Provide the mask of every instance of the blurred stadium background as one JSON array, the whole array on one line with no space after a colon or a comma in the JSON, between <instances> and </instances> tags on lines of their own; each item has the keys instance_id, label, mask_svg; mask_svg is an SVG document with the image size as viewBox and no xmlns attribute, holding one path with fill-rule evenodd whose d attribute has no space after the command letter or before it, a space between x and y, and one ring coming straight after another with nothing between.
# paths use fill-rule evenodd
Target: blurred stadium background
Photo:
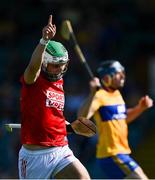
<instances>
[{"instance_id":1,"label":"blurred stadium background","mask_svg":"<svg viewBox=\"0 0 155 180\"><path fill-rule=\"evenodd\" d=\"M141 96L148 94L154 99L155 97L155 0L96 0L36 0L6 0L0 2L0 155L0 178L18 178L17 159L20 146L20 130L14 130L13 133L8 133L4 127L5 123L20 123L19 102L20 85L19 79L30 59L33 50L41 37L42 28L47 22L49 14L53 14L53 19L57 27L57 34L54 40L60 40L66 45L70 53L70 64L68 72L65 76L66 104L65 111L66 117L70 122L76 118L77 111L83 98L88 94L89 88L88 84L89 78L84 68L79 62L71 46L64 41L60 34L60 25L63 19L67 19L71 20L75 32L79 43L90 66L95 74L95 69L102 60L109 59L118 59L126 68L127 78L125 87L122 92L126 101L128 106L135 105ZM129 127L129 140L135 159L139 162L149 178L155 178L155 121L154 117L155 111L154 107L138 118L136 122L132 123ZM92 178L100 178L102 173L95 165L95 147L97 136L90 138L86 138L74 135L69 136L71 147L75 154L84 164L87 168Z\"/></svg>"}]
</instances>

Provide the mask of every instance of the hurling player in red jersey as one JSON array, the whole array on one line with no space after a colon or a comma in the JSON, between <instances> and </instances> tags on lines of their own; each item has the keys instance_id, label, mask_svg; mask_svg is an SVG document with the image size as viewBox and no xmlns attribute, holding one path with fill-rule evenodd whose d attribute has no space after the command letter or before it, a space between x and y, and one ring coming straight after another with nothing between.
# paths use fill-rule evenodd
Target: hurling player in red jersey
<instances>
[{"instance_id":1,"label":"hurling player in red jersey","mask_svg":"<svg viewBox=\"0 0 155 180\"><path fill-rule=\"evenodd\" d=\"M55 36L56 30L56 26L52 22L52 15L50 15L47 26L44 27L42 31L42 37L35 49L32 55L30 62L21 78L22 89L21 90L21 138L22 146L19 153L19 159L18 163L19 173L19 179L47 179L51 178L60 179L90 179L89 175L86 169L76 157L68 146L67 135L67 131L72 131L76 132L76 126L78 123L66 125L66 121L64 115L63 116L64 105L63 76L67 69L68 61L68 53L64 46L59 42L50 40ZM84 133L83 135L88 135Z\"/></svg>"}]
</instances>

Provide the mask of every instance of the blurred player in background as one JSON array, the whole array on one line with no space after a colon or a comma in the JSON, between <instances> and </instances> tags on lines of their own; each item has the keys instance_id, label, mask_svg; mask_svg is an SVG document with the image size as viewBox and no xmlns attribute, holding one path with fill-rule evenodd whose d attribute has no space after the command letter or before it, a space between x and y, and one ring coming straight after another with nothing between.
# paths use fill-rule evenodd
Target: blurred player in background
<instances>
[{"instance_id":1,"label":"blurred player in background","mask_svg":"<svg viewBox=\"0 0 155 180\"><path fill-rule=\"evenodd\" d=\"M125 70L123 66L118 61L112 60L102 62L97 71L99 79L96 77L90 81L90 94L81 107L79 111L79 116L84 116L90 119L90 118L94 117L97 126L98 132L98 136L97 151L96 155L97 159L97 162L107 177L111 179L133 178L137 179L147 179L147 178L143 171L137 163L132 159L130 155L131 151L128 142L128 129L127 124L133 121L143 112L149 108L153 106L153 100L147 95L141 98L136 106L126 110L126 106L119 89L124 86L125 78ZM100 86L100 82L104 86L98 90L97 87Z\"/></svg>"},{"instance_id":2,"label":"blurred player in background","mask_svg":"<svg viewBox=\"0 0 155 180\"><path fill-rule=\"evenodd\" d=\"M39 43L36 47L32 55L30 62L21 78L22 87L21 92L21 136L22 146L19 153L19 160L18 164L19 172L19 178L34 179L47 179L51 178L62 179L90 179L89 175L85 167L81 163L73 154L71 150L68 146L67 136L67 132L75 132L80 134L80 130L78 127L78 122L70 124L68 122L67 131L66 128L65 118L63 114L64 106L63 76L67 69L68 63L69 62L67 49L59 42L53 41L50 40L55 36L56 30L56 26L52 22L52 16L50 15L47 26L44 27L42 31L42 37ZM82 136L87 134L81 132Z\"/></svg>"}]
</instances>

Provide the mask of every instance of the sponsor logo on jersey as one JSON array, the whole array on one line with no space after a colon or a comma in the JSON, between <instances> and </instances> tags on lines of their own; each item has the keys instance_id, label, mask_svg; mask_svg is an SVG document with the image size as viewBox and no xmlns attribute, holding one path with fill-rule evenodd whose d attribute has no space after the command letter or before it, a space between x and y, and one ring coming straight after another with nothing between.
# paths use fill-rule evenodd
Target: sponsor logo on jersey
<instances>
[{"instance_id":1,"label":"sponsor logo on jersey","mask_svg":"<svg viewBox=\"0 0 155 180\"><path fill-rule=\"evenodd\" d=\"M46 97L47 95L46 102L46 107L53 107L59 110L63 111L64 109L64 95L62 94L47 90Z\"/></svg>"},{"instance_id":2,"label":"sponsor logo on jersey","mask_svg":"<svg viewBox=\"0 0 155 180\"><path fill-rule=\"evenodd\" d=\"M119 105L118 104L117 109L118 114L114 114L112 119L125 119L127 117L125 111L126 113L126 110L125 105Z\"/></svg>"}]
</instances>

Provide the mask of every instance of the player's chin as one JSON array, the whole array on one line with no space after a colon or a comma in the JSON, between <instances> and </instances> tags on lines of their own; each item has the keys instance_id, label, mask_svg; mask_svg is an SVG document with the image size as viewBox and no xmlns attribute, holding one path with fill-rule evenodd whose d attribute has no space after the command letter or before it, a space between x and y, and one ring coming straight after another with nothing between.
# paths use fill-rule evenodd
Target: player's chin
<instances>
[{"instance_id":1,"label":"player's chin","mask_svg":"<svg viewBox=\"0 0 155 180\"><path fill-rule=\"evenodd\" d=\"M120 86L123 87L125 83L125 80L123 78L120 82Z\"/></svg>"},{"instance_id":2,"label":"player's chin","mask_svg":"<svg viewBox=\"0 0 155 180\"><path fill-rule=\"evenodd\" d=\"M120 89L120 90L124 87L124 83L120 83L116 88L116 89Z\"/></svg>"}]
</instances>

